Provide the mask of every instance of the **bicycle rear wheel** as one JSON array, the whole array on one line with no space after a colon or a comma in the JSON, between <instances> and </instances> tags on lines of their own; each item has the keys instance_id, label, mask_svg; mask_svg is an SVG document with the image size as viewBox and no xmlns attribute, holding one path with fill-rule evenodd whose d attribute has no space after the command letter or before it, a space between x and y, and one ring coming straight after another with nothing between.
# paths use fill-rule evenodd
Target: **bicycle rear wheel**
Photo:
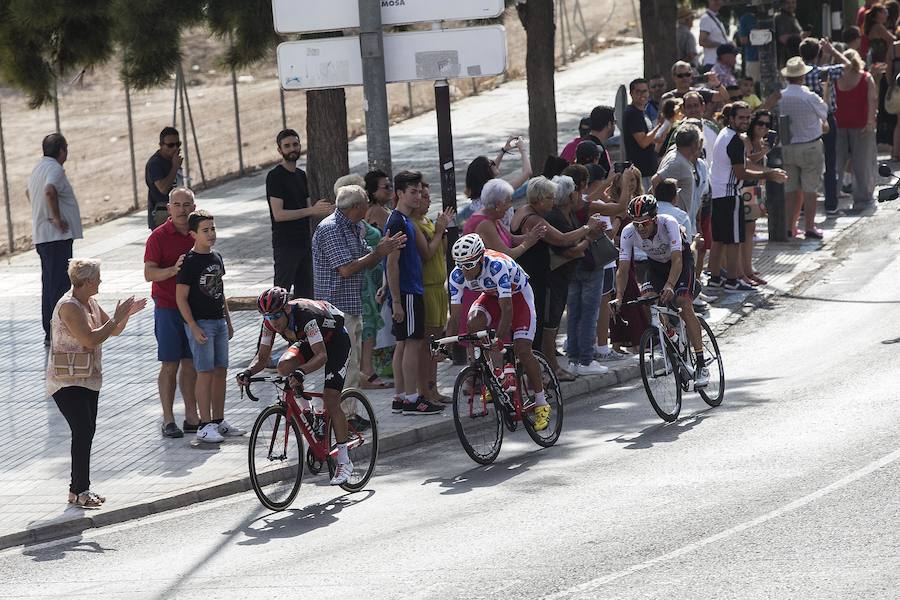
<instances>
[{"instance_id":1,"label":"bicycle rear wheel","mask_svg":"<svg viewBox=\"0 0 900 600\"><path fill-rule=\"evenodd\" d=\"M668 422L676 420L681 408L681 388L678 374L677 359L665 344L661 346L659 332L655 327L649 327L642 335L640 345L640 369L645 390L652 406L659 417Z\"/></svg>"},{"instance_id":2,"label":"bicycle rear wheel","mask_svg":"<svg viewBox=\"0 0 900 600\"><path fill-rule=\"evenodd\" d=\"M273 405L263 410L257 418L251 431L248 454L250 480L254 491L262 504L270 510L279 511L286 509L294 500L299 490L303 469L303 445L300 431L296 424L288 419L285 407L281 405Z\"/></svg>"},{"instance_id":3,"label":"bicycle rear wheel","mask_svg":"<svg viewBox=\"0 0 900 600\"><path fill-rule=\"evenodd\" d=\"M480 464L490 464L495 460L501 448L503 437L503 427L496 398L497 394L491 379L485 384L480 367L473 364L463 369L456 378L453 395L453 412L454 424L462 446L471 459Z\"/></svg>"},{"instance_id":4,"label":"bicycle rear wheel","mask_svg":"<svg viewBox=\"0 0 900 600\"><path fill-rule=\"evenodd\" d=\"M339 487L349 492L354 492L363 489L373 474L377 457L378 445L378 430L375 414L367 397L359 391L352 389L342 391L341 398L341 407L346 416L356 415L370 422L370 426L361 432L348 422L348 454L354 466L354 470L349 480ZM328 424L327 438L329 442L329 447L333 447L337 443L330 418ZM335 461L329 457L328 461L329 475L333 477L335 468Z\"/></svg>"},{"instance_id":5,"label":"bicycle rear wheel","mask_svg":"<svg viewBox=\"0 0 900 600\"><path fill-rule=\"evenodd\" d=\"M701 327L701 333L704 351L704 361L710 373L709 385L697 390L700 395L707 404L714 407L720 405L724 397L725 383L723 363L716 338L707 322L702 318L698 317Z\"/></svg>"},{"instance_id":6,"label":"bicycle rear wheel","mask_svg":"<svg viewBox=\"0 0 900 600\"><path fill-rule=\"evenodd\" d=\"M534 442L543 447L549 447L555 444L561 433L563 422L563 404L560 386L556 375L543 354L534 350L534 355L540 367L546 399L551 408L550 420L548 426L539 432L534 429L534 394L536 390L530 389L522 368L521 363L517 363L517 373L523 405L523 423L526 430Z\"/></svg>"}]
</instances>

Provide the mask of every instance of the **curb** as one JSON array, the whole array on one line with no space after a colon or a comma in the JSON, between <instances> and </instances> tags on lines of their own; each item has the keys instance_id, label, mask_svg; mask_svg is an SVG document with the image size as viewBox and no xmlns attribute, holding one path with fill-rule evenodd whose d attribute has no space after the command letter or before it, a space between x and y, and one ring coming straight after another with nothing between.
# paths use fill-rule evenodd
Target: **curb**
<instances>
[{"instance_id":1,"label":"curb","mask_svg":"<svg viewBox=\"0 0 900 600\"><path fill-rule=\"evenodd\" d=\"M126 507L98 512L94 515L41 526L23 531L0 536L0 551L19 546L25 547L81 534L86 530L125 522L244 492L251 489L249 476ZM640 365L635 362L613 369L604 374L580 377L574 381L561 383L561 389L567 405L582 402L595 392L632 381L640 376ZM452 419L445 419L426 426L389 435L379 440L381 455L453 434L455 429ZM770 303L771 299L780 295L791 294L807 284L807 278L802 278L785 292L776 292L770 295L756 294L748 297L740 304L730 309L731 313L713 327L714 333L719 336L761 307ZM862 218L844 228L835 238L820 247L818 251L832 251L850 233L858 227ZM255 311L255 298L247 297L229 298L229 304L250 301ZM832 256L828 263L832 263L838 259Z\"/></svg>"}]
</instances>

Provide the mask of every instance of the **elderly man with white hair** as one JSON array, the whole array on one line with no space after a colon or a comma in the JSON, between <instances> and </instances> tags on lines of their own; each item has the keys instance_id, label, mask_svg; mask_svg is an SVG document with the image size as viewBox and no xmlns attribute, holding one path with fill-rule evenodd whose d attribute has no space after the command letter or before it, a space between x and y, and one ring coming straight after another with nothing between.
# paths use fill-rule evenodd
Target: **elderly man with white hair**
<instances>
[{"instance_id":1,"label":"elderly man with white hair","mask_svg":"<svg viewBox=\"0 0 900 600\"><path fill-rule=\"evenodd\" d=\"M321 221L313 234L312 245L315 299L327 301L345 313L345 324L351 339L351 351L345 383L347 387L358 387L362 328L362 290L364 282L363 271L377 264L390 253L405 246L406 236L402 234L384 237L374 249L365 244L360 223L365 216L368 205L368 197L364 189L357 184L338 188L336 198L336 210ZM356 427L365 426L365 423L352 423Z\"/></svg>"}]
</instances>

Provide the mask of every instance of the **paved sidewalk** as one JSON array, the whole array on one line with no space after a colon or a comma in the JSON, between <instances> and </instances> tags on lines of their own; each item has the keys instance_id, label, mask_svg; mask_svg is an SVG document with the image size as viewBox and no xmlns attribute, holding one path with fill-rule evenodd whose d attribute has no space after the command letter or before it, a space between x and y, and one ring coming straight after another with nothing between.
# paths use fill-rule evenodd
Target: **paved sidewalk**
<instances>
[{"instance_id":1,"label":"paved sidewalk","mask_svg":"<svg viewBox=\"0 0 900 600\"><path fill-rule=\"evenodd\" d=\"M14 257L0 269L0 363L7 374L0 383L0 548L74 533L89 527L117 522L247 489L246 438L230 439L219 447L205 448L194 445L192 436L179 440L164 439L159 435L160 415L156 390L157 363L151 310L135 315L122 337L104 343L104 384L93 451L92 486L109 497L106 509L89 513L65 505L69 471L69 429L52 400L45 395L43 377L47 354L41 344L39 260L33 251ZM202 194L197 203L217 216L219 244L227 269L225 285L228 296L252 296L268 285L272 278L269 220L263 195L264 175L233 182ZM786 292L830 255L831 243L859 217L842 217L826 221L825 249L815 252L822 243L800 241L784 244L757 243L757 265L769 277L770 285L764 294L723 296L712 308L709 319L723 330L768 294ZM75 243L75 254L103 259L101 302L109 311L124 294L150 295L142 276L143 247L147 234L140 213L86 230L86 239ZM516 82L453 105L458 157L471 157L492 148L509 133L518 132L527 120L524 82ZM609 102L618 82L627 80L640 60L640 46L611 49L575 62L557 76L561 129L573 131L581 114L599 102ZM378 413L383 452L452 432L451 416L406 417L389 414L390 391L367 392ZM433 152L434 129L434 114L427 114L392 127L396 164L427 168L423 158ZM565 400L581 399L638 376L634 361L606 375L580 379L563 387ZM255 343L259 318L251 312L235 313L236 336L232 346L232 373L248 363ZM271 396L269 392L258 405L238 398L235 387L229 385L226 413L231 423L247 429ZM444 363L439 370L442 392L449 394L457 370ZM358 164L365 141L355 140L353 164Z\"/></svg>"}]
</instances>

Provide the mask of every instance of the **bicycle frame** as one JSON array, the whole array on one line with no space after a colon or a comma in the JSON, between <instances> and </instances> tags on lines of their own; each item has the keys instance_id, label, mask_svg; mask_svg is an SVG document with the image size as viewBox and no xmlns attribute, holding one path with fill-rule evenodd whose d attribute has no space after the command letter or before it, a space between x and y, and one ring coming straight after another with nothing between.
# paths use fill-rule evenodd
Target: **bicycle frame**
<instances>
[{"instance_id":1,"label":"bicycle frame","mask_svg":"<svg viewBox=\"0 0 900 600\"><path fill-rule=\"evenodd\" d=\"M270 378L266 377L250 378L250 382L268 382L273 384L278 391L278 402L287 408L287 416L284 425L285 429L284 442L284 454L286 456L290 432L290 422L295 422L299 427L308 447L317 461L323 462L328 458L336 458L338 450L329 448L327 439L318 437L308 424L308 419L304 415L314 416L313 410L301 408L296 398L295 392L283 377ZM348 450L359 446L365 441L360 433L349 429L350 438L347 443ZM323 399L323 393L302 390L301 397L308 401L316 398ZM331 417L324 406L321 417L324 421L324 431L329 431L331 424ZM254 401L259 401L250 391L248 385L246 389L249 398ZM269 448L269 456L274 449L275 436L273 435Z\"/></svg>"}]
</instances>

